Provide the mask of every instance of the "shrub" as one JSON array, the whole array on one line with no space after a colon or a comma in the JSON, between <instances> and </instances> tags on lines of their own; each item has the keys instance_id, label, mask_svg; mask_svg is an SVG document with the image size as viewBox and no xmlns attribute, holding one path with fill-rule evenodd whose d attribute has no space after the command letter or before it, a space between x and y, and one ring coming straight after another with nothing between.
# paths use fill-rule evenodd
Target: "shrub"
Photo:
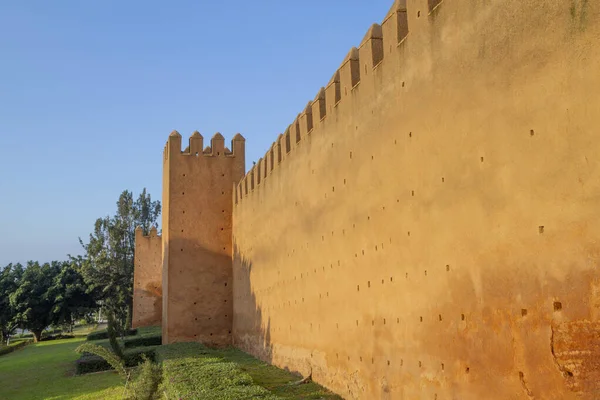
<instances>
[{"instance_id":1,"label":"shrub","mask_svg":"<svg viewBox=\"0 0 600 400\"><path fill-rule=\"evenodd\" d=\"M22 348L31 343L31 340L26 340L10 346L6 346L0 347L0 356L11 353L12 352L21 348Z\"/></svg>"},{"instance_id":2,"label":"shrub","mask_svg":"<svg viewBox=\"0 0 600 400\"><path fill-rule=\"evenodd\" d=\"M83 373L80 368L85 369L86 366L96 371L103 369L94 369L103 364L107 367L104 369L115 369L125 380L127 377L123 362L120 358L105 347L90 343L84 343L76 348L75 351L84 355L77 361L77 373ZM99 359L103 362L98 362Z\"/></svg>"},{"instance_id":3,"label":"shrub","mask_svg":"<svg viewBox=\"0 0 600 400\"><path fill-rule=\"evenodd\" d=\"M170 345L162 346L157 349L157 359L163 363L163 381L159 390L168 399L182 399L225 400L248 399L275 400L280 398L271 393L266 389L253 383L253 379L234 362L227 362L221 357L215 356L219 353L210 350L198 343L177 343Z\"/></svg>"},{"instance_id":4,"label":"shrub","mask_svg":"<svg viewBox=\"0 0 600 400\"><path fill-rule=\"evenodd\" d=\"M157 391L162 379L162 370L160 365L155 364L143 355L144 362L140 366L140 371L139 375L129 388L130 392L129 400L156 400L160 398Z\"/></svg>"},{"instance_id":5,"label":"shrub","mask_svg":"<svg viewBox=\"0 0 600 400\"><path fill-rule=\"evenodd\" d=\"M55 335L43 337L42 338L40 341L48 341L60 339L71 339L75 338L75 336L71 334L58 334L56 335Z\"/></svg>"},{"instance_id":6,"label":"shrub","mask_svg":"<svg viewBox=\"0 0 600 400\"><path fill-rule=\"evenodd\" d=\"M108 322L107 331L109 338L109 342L112 349L114 353L119 359L123 360L124 356L123 352L117 340L117 333L115 329L115 322L112 316L112 312L108 312Z\"/></svg>"},{"instance_id":7,"label":"shrub","mask_svg":"<svg viewBox=\"0 0 600 400\"><path fill-rule=\"evenodd\" d=\"M125 348L129 348L145 346L158 346L162 344L162 335L156 336L137 337L125 340L124 345Z\"/></svg>"},{"instance_id":8,"label":"shrub","mask_svg":"<svg viewBox=\"0 0 600 400\"><path fill-rule=\"evenodd\" d=\"M112 369L111 364L101 357L94 354L83 354L76 362L76 370L77 374L83 374L108 370ZM151 360L155 360L155 351L156 347L146 347L144 348L140 348L130 349L124 352L123 365L128 368L136 366L144 361L144 355ZM102 348L114 356L114 354L107 349L101 346L97 346Z\"/></svg>"},{"instance_id":9,"label":"shrub","mask_svg":"<svg viewBox=\"0 0 600 400\"><path fill-rule=\"evenodd\" d=\"M102 330L99 330L88 334L86 340L88 341L92 341L105 339L109 339L109 337L108 333L106 329ZM133 336L137 335L138 331L137 329L131 329L126 332L126 336Z\"/></svg>"}]
</instances>

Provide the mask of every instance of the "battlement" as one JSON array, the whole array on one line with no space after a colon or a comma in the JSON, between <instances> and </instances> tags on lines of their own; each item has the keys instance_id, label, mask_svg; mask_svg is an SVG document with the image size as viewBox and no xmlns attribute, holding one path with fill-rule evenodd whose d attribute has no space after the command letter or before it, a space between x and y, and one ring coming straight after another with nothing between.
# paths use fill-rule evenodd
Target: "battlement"
<instances>
[{"instance_id":1,"label":"battlement","mask_svg":"<svg viewBox=\"0 0 600 400\"><path fill-rule=\"evenodd\" d=\"M170 135L165 145L163 153L165 162L174 156L181 155L181 156L208 157L244 157L245 153L245 139L241 134L237 133L232 139L230 148L225 147L225 140L221 133L218 132L214 134L210 141L210 146L204 147L204 137L197 131L193 132L189 139L189 144L182 152L182 136L178 131L174 130Z\"/></svg>"},{"instance_id":2,"label":"battlement","mask_svg":"<svg viewBox=\"0 0 600 400\"><path fill-rule=\"evenodd\" d=\"M335 113L336 109L350 97L359 95L357 90L361 83L373 79L373 70L379 68L385 59L386 48L389 55L397 47L403 44L409 33L408 11L405 0L396 0L380 25L376 23L369 28L358 47L352 47L342 62L340 66L334 73L326 86L320 88L314 99L308 102L305 108L287 128L283 134L280 134L257 164L252 167L235 188L235 200L236 204L268 180L268 176L274 172L281 163L285 162L286 158L291 157L294 151L306 138L319 132L327 117ZM442 0L418 0L411 2L415 9L420 9L425 6L429 13L440 4Z\"/></svg>"},{"instance_id":3,"label":"battlement","mask_svg":"<svg viewBox=\"0 0 600 400\"><path fill-rule=\"evenodd\" d=\"M162 235L159 235L156 227L154 226L151 227L147 235L144 234L144 230L141 226L137 226L135 230L135 238L136 240L144 238L149 239L155 238L160 239Z\"/></svg>"}]
</instances>

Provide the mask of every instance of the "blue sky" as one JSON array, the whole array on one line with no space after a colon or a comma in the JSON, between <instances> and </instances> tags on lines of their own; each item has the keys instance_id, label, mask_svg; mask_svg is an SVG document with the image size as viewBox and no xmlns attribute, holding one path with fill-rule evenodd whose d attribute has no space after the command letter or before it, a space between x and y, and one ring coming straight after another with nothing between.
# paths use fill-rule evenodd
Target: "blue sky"
<instances>
[{"instance_id":1,"label":"blue sky","mask_svg":"<svg viewBox=\"0 0 600 400\"><path fill-rule=\"evenodd\" d=\"M330 78L351 47L358 44L372 23L381 22L393 0L217 1L162 1L0 0L0 267L8 263L35 260L43 262L81 253L78 236L86 240L96 218L113 213L118 195L126 189L138 194L146 186L155 200L161 198L162 150L169 133L176 128L186 139L196 129L208 139L219 130L228 142L238 131L247 139L247 166L259 158Z\"/></svg>"}]
</instances>

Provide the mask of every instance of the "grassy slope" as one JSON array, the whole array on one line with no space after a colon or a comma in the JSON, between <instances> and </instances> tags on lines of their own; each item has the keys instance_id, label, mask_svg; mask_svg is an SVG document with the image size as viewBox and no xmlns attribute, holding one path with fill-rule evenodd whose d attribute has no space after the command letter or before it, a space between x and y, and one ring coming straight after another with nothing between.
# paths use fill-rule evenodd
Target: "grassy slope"
<instances>
[{"instance_id":1,"label":"grassy slope","mask_svg":"<svg viewBox=\"0 0 600 400\"><path fill-rule=\"evenodd\" d=\"M118 377L113 371L83 376L73 376L74 362L79 356L74 350L77 346L83 342L84 338L49 341L33 344L10 354L0 357L0 399L23 400L65 400L69 399L82 400L99 400L120 399L123 387Z\"/></svg>"},{"instance_id":2,"label":"grassy slope","mask_svg":"<svg viewBox=\"0 0 600 400\"><path fill-rule=\"evenodd\" d=\"M179 343L171 345L162 346L157 349L158 359L163 362L164 389L170 398L203 399L217 400L226 399L269 399L341 399L315 383L296 385L292 384L300 379L300 377L260 361L236 349L216 350L209 349L197 343Z\"/></svg>"}]
</instances>

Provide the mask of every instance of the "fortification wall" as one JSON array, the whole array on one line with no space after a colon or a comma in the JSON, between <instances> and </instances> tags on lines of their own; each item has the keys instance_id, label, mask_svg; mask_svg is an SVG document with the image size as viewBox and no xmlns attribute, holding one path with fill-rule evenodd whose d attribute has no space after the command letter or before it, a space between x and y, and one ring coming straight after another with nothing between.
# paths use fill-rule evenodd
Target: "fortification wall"
<instances>
[{"instance_id":1,"label":"fortification wall","mask_svg":"<svg viewBox=\"0 0 600 400\"><path fill-rule=\"evenodd\" d=\"M211 138L211 146L204 149L202 136L196 131L189 140L189 147L181 151L181 135L173 131L168 140L164 154L163 185L163 318L162 331L164 344L182 341L197 341L214 345L224 345L232 343L232 223L233 191L234 182L239 182L245 171L244 148L244 138L238 134L233 138L231 150L225 147L223 135L217 133Z\"/></svg>"},{"instance_id":2,"label":"fortification wall","mask_svg":"<svg viewBox=\"0 0 600 400\"><path fill-rule=\"evenodd\" d=\"M582 0L447 0L441 3L422 0L395 5L380 27L374 26L358 49L353 49L331 81L287 129L237 187L234 214L234 342L238 346L278 366L300 371L349 399L559 399L599 397L599 296L600 172L598 127L600 123L600 3Z\"/></svg>"},{"instance_id":3,"label":"fortification wall","mask_svg":"<svg viewBox=\"0 0 600 400\"><path fill-rule=\"evenodd\" d=\"M133 297L133 310L132 327L136 328L150 326L157 326L161 325L162 313L162 241L161 236L157 234L157 230L153 227L150 231L148 236L144 236L142 228L138 227L135 232L134 286Z\"/></svg>"}]
</instances>

